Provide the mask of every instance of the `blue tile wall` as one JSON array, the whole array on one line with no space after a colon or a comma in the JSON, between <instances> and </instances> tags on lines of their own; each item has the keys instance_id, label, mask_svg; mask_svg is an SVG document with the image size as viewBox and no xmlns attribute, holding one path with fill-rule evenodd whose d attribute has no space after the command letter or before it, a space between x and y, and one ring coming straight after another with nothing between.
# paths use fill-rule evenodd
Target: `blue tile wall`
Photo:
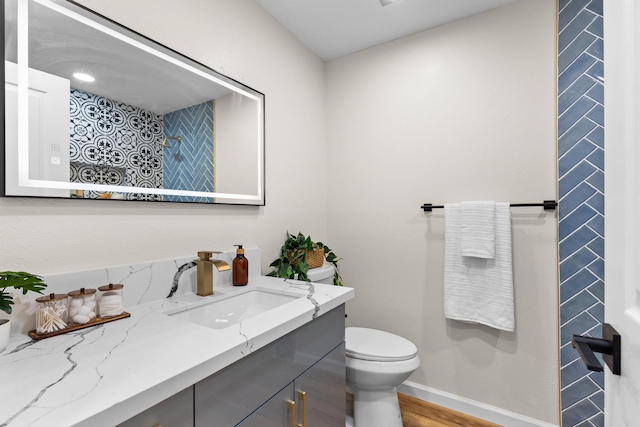
<instances>
[{"instance_id":1,"label":"blue tile wall","mask_svg":"<svg viewBox=\"0 0 640 427\"><path fill-rule=\"evenodd\" d=\"M164 188L213 192L214 188L213 151L213 140L214 128L213 115L214 105L213 100L164 115L164 130L165 136L181 136L182 142L168 141L172 148L164 148L163 163L163 172ZM212 202L212 199L180 196L165 196L164 200L188 202Z\"/></svg>"},{"instance_id":2,"label":"blue tile wall","mask_svg":"<svg viewBox=\"0 0 640 427\"><path fill-rule=\"evenodd\" d=\"M560 324L561 402L563 427L602 427L604 423L604 387L603 374L588 371L570 342L572 334L584 334L600 337L604 313L604 134L603 124L604 104L603 45L603 0L559 0L558 35L558 139L560 298Z\"/></svg>"}]
</instances>

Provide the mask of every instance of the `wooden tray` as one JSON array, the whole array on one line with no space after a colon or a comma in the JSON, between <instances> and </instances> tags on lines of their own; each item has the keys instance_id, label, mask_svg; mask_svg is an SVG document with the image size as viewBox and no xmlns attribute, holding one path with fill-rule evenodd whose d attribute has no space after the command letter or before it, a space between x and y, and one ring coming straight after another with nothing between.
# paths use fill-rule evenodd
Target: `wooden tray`
<instances>
[{"instance_id":1,"label":"wooden tray","mask_svg":"<svg viewBox=\"0 0 640 427\"><path fill-rule=\"evenodd\" d=\"M70 325L62 329L53 332L40 334L36 332L36 330L29 331L28 335L35 340L39 340L56 336L70 332L75 331L94 326L105 323L130 317L130 313L124 312L119 315L113 317L103 318L98 317L95 319L85 324L78 324Z\"/></svg>"}]
</instances>

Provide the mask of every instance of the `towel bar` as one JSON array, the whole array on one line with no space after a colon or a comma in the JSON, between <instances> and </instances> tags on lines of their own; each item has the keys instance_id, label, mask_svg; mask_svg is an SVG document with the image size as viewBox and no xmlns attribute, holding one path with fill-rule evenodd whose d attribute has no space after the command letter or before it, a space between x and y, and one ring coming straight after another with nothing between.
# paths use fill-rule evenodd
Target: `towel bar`
<instances>
[{"instance_id":1,"label":"towel bar","mask_svg":"<svg viewBox=\"0 0 640 427\"><path fill-rule=\"evenodd\" d=\"M544 210L554 211L556 209L557 203L555 200L545 200L541 203L513 203L509 205L512 207L543 207ZM430 203L424 203L420 208L425 212L430 212L434 209L444 208L444 205L434 205Z\"/></svg>"}]
</instances>

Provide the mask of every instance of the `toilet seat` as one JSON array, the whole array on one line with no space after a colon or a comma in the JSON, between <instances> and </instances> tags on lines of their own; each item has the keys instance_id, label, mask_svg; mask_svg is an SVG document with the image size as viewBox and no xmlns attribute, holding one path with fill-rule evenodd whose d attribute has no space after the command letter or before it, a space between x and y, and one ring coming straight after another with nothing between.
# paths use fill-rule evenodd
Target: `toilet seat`
<instances>
[{"instance_id":1,"label":"toilet seat","mask_svg":"<svg viewBox=\"0 0 640 427\"><path fill-rule=\"evenodd\" d=\"M345 331L345 350L346 356L356 359L372 361L385 362L404 361L416 357L417 353L417 347L410 341L394 334L383 331L373 329L357 327L348 327Z\"/></svg>"}]
</instances>

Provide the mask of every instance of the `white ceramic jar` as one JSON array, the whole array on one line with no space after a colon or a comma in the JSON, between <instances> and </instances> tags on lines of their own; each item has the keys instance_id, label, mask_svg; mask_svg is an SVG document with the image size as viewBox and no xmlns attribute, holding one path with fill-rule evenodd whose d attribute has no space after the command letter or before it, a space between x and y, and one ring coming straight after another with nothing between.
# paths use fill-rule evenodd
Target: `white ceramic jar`
<instances>
[{"instance_id":1,"label":"white ceramic jar","mask_svg":"<svg viewBox=\"0 0 640 427\"><path fill-rule=\"evenodd\" d=\"M7 319L0 319L0 354L5 349L8 344L10 338L10 334L11 322Z\"/></svg>"}]
</instances>

